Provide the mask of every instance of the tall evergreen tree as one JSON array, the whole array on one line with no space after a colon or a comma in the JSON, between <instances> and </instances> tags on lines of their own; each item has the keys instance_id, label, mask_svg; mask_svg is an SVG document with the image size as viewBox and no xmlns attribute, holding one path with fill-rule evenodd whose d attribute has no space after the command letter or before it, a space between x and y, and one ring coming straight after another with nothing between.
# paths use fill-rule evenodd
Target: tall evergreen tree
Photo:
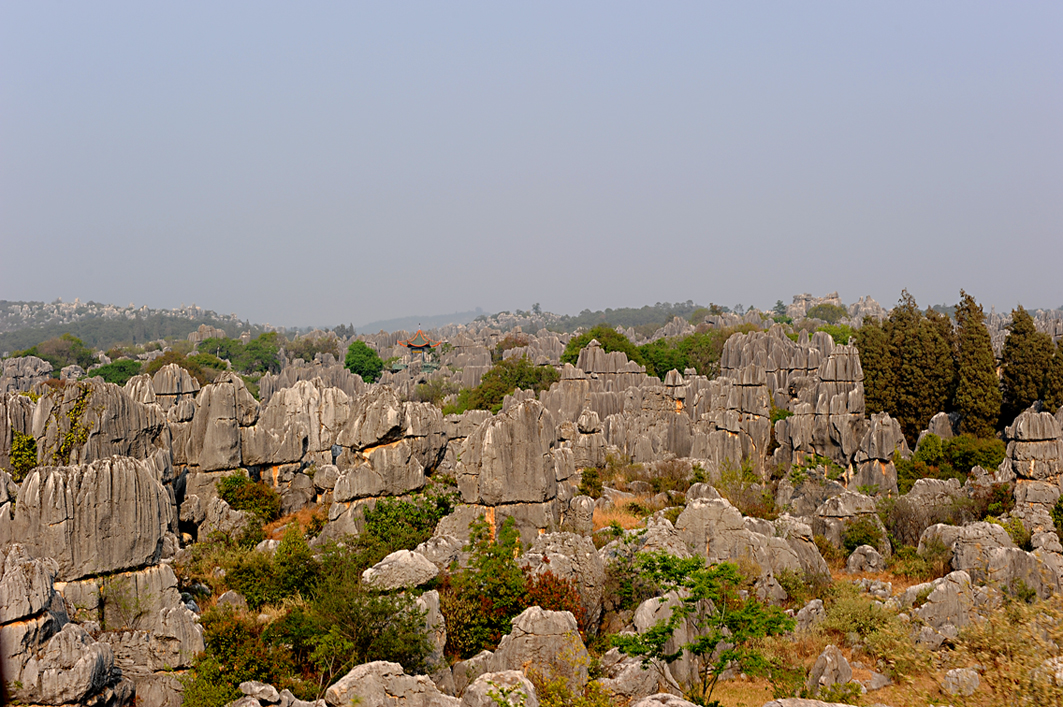
<instances>
[{"instance_id":1,"label":"tall evergreen tree","mask_svg":"<svg viewBox=\"0 0 1063 707\"><path fill-rule=\"evenodd\" d=\"M1003 371L1002 377L1003 397L1002 423L1007 424L1039 398L1045 375L1054 350L1051 337L1036 330L1033 320L1021 305L1012 311L1012 321L1008 328L1009 332L1005 340L1002 357Z\"/></svg>"},{"instance_id":2,"label":"tall evergreen tree","mask_svg":"<svg viewBox=\"0 0 1063 707\"><path fill-rule=\"evenodd\" d=\"M1063 338L1058 343L1054 354L1047 368L1042 388L1042 400L1046 409L1054 413L1063 407Z\"/></svg>"},{"instance_id":3,"label":"tall evergreen tree","mask_svg":"<svg viewBox=\"0 0 1063 707\"><path fill-rule=\"evenodd\" d=\"M996 373L996 362L982 307L967 293L961 289L961 300L956 310L958 382L954 408L961 415L960 432L984 438L992 436L1000 417L1002 399L999 380Z\"/></svg>"},{"instance_id":4,"label":"tall evergreen tree","mask_svg":"<svg viewBox=\"0 0 1063 707\"><path fill-rule=\"evenodd\" d=\"M875 318L866 316L861 327L855 334L856 342L864 375L864 385L865 405L868 413L877 413L893 409L896 378L886 334L881 323Z\"/></svg>"},{"instance_id":5,"label":"tall evergreen tree","mask_svg":"<svg viewBox=\"0 0 1063 707\"><path fill-rule=\"evenodd\" d=\"M905 290L884 326L896 377L891 408L887 410L900 424L905 435L911 442L921 429L918 424L926 380L926 361L923 355L924 343L921 339L921 325L923 318L914 298Z\"/></svg>"}]
</instances>

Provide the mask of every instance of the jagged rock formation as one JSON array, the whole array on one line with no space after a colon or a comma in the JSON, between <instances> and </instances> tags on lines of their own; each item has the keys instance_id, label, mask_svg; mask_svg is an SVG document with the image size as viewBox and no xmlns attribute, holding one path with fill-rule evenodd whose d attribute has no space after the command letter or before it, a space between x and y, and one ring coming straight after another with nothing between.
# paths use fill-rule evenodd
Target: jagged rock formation
<instances>
[{"instance_id":1,"label":"jagged rock formation","mask_svg":"<svg viewBox=\"0 0 1063 707\"><path fill-rule=\"evenodd\" d=\"M35 356L20 357L5 359L0 363L0 393L29 391L37 384L49 378L53 368L52 364Z\"/></svg>"}]
</instances>

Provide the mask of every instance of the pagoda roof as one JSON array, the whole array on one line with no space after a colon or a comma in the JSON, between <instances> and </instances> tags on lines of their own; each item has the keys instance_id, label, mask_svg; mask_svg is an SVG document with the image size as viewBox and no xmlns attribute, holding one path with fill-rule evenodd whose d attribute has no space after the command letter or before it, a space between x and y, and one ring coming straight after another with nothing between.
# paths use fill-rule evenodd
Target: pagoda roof
<instances>
[{"instance_id":1,"label":"pagoda roof","mask_svg":"<svg viewBox=\"0 0 1063 707\"><path fill-rule=\"evenodd\" d=\"M407 340L396 342L400 345L408 348L415 349L433 348L439 346L441 342L432 340L427 337L422 330L418 329L414 336Z\"/></svg>"}]
</instances>

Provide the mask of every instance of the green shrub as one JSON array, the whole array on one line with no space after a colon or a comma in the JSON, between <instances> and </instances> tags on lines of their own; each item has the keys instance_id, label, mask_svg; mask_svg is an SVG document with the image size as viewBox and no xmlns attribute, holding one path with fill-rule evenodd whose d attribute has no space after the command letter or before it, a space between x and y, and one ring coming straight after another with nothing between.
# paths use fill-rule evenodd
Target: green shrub
<instances>
[{"instance_id":1,"label":"green shrub","mask_svg":"<svg viewBox=\"0 0 1063 707\"><path fill-rule=\"evenodd\" d=\"M89 372L88 377L101 377L107 382L122 386L131 378L139 374L143 365L138 361L127 359L121 359L108 364L104 365Z\"/></svg>"},{"instance_id":2,"label":"green shrub","mask_svg":"<svg viewBox=\"0 0 1063 707\"><path fill-rule=\"evenodd\" d=\"M848 523L842 535L843 545L848 553L852 553L856 548L865 545L869 545L877 549L881 549L885 540L882 531L876 522L874 516L866 515L859 517Z\"/></svg>"},{"instance_id":3,"label":"green shrub","mask_svg":"<svg viewBox=\"0 0 1063 707\"><path fill-rule=\"evenodd\" d=\"M498 532L497 543L491 539L490 526L481 519L470 526L471 536L469 548L472 554L468 567L443 578L439 603L447 625L447 654L467 659L485 648L493 648L503 636L511 630L511 619L518 615L527 605L526 579L515 559L520 549L519 536L513 518L507 518Z\"/></svg>"},{"instance_id":4,"label":"green shrub","mask_svg":"<svg viewBox=\"0 0 1063 707\"><path fill-rule=\"evenodd\" d=\"M80 365L84 370L93 365L95 358L93 351L85 346L81 339L69 333L65 333L59 337L46 340L22 351L14 351L10 357L36 356L52 364L56 377L61 368L70 365Z\"/></svg>"},{"instance_id":5,"label":"green shrub","mask_svg":"<svg viewBox=\"0 0 1063 707\"><path fill-rule=\"evenodd\" d=\"M9 472L13 480L17 483L21 483L33 468L37 467L38 460L38 453L36 441L34 437L15 430L12 433L12 439L10 453L10 468Z\"/></svg>"},{"instance_id":6,"label":"green shrub","mask_svg":"<svg viewBox=\"0 0 1063 707\"><path fill-rule=\"evenodd\" d=\"M362 377L365 382L370 383L376 382L380 378L384 365L378 354L363 341L354 341L348 348L345 358L345 367L352 372Z\"/></svg>"},{"instance_id":7,"label":"green shrub","mask_svg":"<svg viewBox=\"0 0 1063 707\"><path fill-rule=\"evenodd\" d=\"M820 553L829 564L835 565L845 562L846 556L842 549L838 548L823 535L818 534L813 536L813 540Z\"/></svg>"},{"instance_id":8,"label":"green shrub","mask_svg":"<svg viewBox=\"0 0 1063 707\"><path fill-rule=\"evenodd\" d=\"M887 568L894 574L921 581L930 581L945 576L950 569L951 551L939 541L932 541L925 546L923 554L918 554L915 548L910 546L901 546L894 549L892 555L887 561Z\"/></svg>"},{"instance_id":9,"label":"green shrub","mask_svg":"<svg viewBox=\"0 0 1063 707\"><path fill-rule=\"evenodd\" d=\"M578 494L588 496L594 499L601 498L604 488L600 470L594 467L587 467L582 470L580 483L578 489Z\"/></svg>"},{"instance_id":10,"label":"green shrub","mask_svg":"<svg viewBox=\"0 0 1063 707\"><path fill-rule=\"evenodd\" d=\"M720 479L715 489L744 515L771 520L778 518L779 510L776 506L773 492L770 485L763 482L754 471L751 460L744 460L741 466L736 466L726 459L721 470Z\"/></svg>"},{"instance_id":11,"label":"green shrub","mask_svg":"<svg viewBox=\"0 0 1063 707\"><path fill-rule=\"evenodd\" d=\"M811 319L820 319L831 324L836 324L842 319L848 316L847 310L843 307L827 303L823 303L813 307L806 311L805 317Z\"/></svg>"},{"instance_id":12,"label":"green shrub","mask_svg":"<svg viewBox=\"0 0 1063 707\"><path fill-rule=\"evenodd\" d=\"M207 385L213 378L213 374L207 374L200 365L191 361L186 356L176 351L172 350L165 353L161 356L151 361L144 367L143 372L152 376L168 364L174 363L184 369L196 380L202 385Z\"/></svg>"},{"instance_id":13,"label":"green shrub","mask_svg":"<svg viewBox=\"0 0 1063 707\"><path fill-rule=\"evenodd\" d=\"M516 389L533 390L537 393L550 387L551 384L560 380L560 373L552 366L536 366L525 356L517 358L510 358L496 364L482 376L480 385L471 389L462 389L459 393L456 405L444 407L443 414L460 413L470 409L482 409L496 413L501 409L505 396L513 393Z\"/></svg>"},{"instance_id":14,"label":"green shrub","mask_svg":"<svg viewBox=\"0 0 1063 707\"><path fill-rule=\"evenodd\" d=\"M607 352L621 351L626 354L628 359L641 365L645 364L641 352L628 338L607 324L599 324L588 331L570 339L561 357L561 363L570 363L574 365L577 363L580 351L588 345L593 338L600 343L603 350Z\"/></svg>"},{"instance_id":15,"label":"green shrub","mask_svg":"<svg viewBox=\"0 0 1063 707\"><path fill-rule=\"evenodd\" d=\"M1020 519L1012 517L1002 524L1017 547L1029 551L1033 549L1031 543L1032 536Z\"/></svg>"},{"instance_id":16,"label":"green shrub","mask_svg":"<svg viewBox=\"0 0 1063 707\"><path fill-rule=\"evenodd\" d=\"M816 331L822 331L828 333L836 344L842 345L846 345L855 334L855 330L850 325L842 325L828 324L816 328Z\"/></svg>"},{"instance_id":17,"label":"green shrub","mask_svg":"<svg viewBox=\"0 0 1063 707\"><path fill-rule=\"evenodd\" d=\"M248 477L239 472L223 477L216 482L219 497L227 503L235 510L250 512L257 517L262 524L271 522L280 516L280 497L277 492L262 482L254 482Z\"/></svg>"}]
</instances>

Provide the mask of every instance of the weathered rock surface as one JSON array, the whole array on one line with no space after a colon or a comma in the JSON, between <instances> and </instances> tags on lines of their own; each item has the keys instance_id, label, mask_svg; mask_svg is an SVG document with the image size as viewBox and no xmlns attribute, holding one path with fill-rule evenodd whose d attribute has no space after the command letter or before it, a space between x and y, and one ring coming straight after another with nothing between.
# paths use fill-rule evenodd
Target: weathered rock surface
<instances>
[{"instance_id":1,"label":"weathered rock surface","mask_svg":"<svg viewBox=\"0 0 1063 707\"><path fill-rule=\"evenodd\" d=\"M390 554L378 563L364 571L362 577L364 583L378 590L390 590L415 587L425 583L436 577L439 572L438 568L422 554L407 550L400 550Z\"/></svg>"},{"instance_id":2,"label":"weathered rock surface","mask_svg":"<svg viewBox=\"0 0 1063 707\"><path fill-rule=\"evenodd\" d=\"M823 652L817 659L810 673L805 686L811 693L816 694L822 689L837 684L844 684L850 682L852 678L852 670L847 660L838 648L833 645L828 645Z\"/></svg>"},{"instance_id":3,"label":"weathered rock surface","mask_svg":"<svg viewBox=\"0 0 1063 707\"><path fill-rule=\"evenodd\" d=\"M530 680L519 670L501 671L479 675L466 689L461 700L462 707L538 707L539 703L535 689Z\"/></svg>"},{"instance_id":4,"label":"weathered rock surface","mask_svg":"<svg viewBox=\"0 0 1063 707\"><path fill-rule=\"evenodd\" d=\"M161 555L164 537L175 517L170 497L160 480L159 472L152 463L124 457L112 457L84 465L61 467L41 467L32 471L20 489L9 537L0 538L0 544L18 540L32 556L54 558L58 564L60 578L66 580L141 567L157 562Z\"/></svg>"},{"instance_id":5,"label":"weathered rock surface","mask_svg":"<svg viewBox=\"0 0 1063 707\"><path fill-rule=\"evenodd\" d=\"M548 533L538 538L519 560L520 565L535 574L550 572L559 578L572 581L578 587L583 604L584 615L582 619L585 626L596 627L602 610L602 598L606 577L604 564L590 538L569 533Z\"/></svg>"},{"instance_id":6,"label":"weathered rock surface","mask_svg":"<svg viewBox=\"0 0 1063 707\"><path fill-rule=\"evenodd\" d=\"M333 707L349 707L354 700L361 707L460 707L462 703L459 699L442 694L427 676L408 676L399 664L383 661L376 661L357 666L326 690L325 702Z\"/></svg>"}]
</instances>

